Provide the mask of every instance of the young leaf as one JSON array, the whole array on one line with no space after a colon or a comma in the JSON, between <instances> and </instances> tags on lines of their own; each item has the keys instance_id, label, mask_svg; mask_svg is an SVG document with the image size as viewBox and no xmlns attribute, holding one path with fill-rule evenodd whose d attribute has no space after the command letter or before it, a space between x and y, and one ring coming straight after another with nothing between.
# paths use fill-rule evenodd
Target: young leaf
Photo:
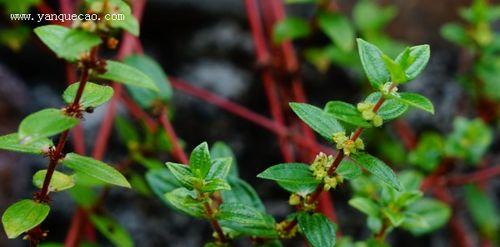
<instances>
[{"instance_id":1,"label":"young leaf","mask_svg":"<svg viewBox=\"0 0 500 247\"><path fill-rule=\"evenodd\" d=\"M50 211L50 207L46 204L38 203L32 200L25 199L18 202L8 207L2 216L2 222L3 226L8 238L12 239L17 237L23 233L35 227L44 221Z\"/></svg>"},{"instance_id":2,"label":"young leaf","mask_svg":"<svg viewBox=\"0 0 500 247\"><path fill-rule=\"evenodd\" d=\"M289 191L303 195L305 195L315 190L315 189L320 182L314 178L311 170L310 170L308 165L300 163L285 163L272 166L256 176L263 179L268 179L276 181L280 186Z\"/></svg>"},{"instance_id":3,"label":"young leaf","mask_svg":"<svg viewBox=\"0 0 500 247\"><path fill-rule=\"evenodd\" d=\"M445 149L446 155L463 159L473 164L477 164L481 158L488 149L492 142L493 138L492 130L480 119L470 120L460 117L459 117L454 120L454 129L445 142Z\"/></svg>"},{"instance_id":4,"label":"young leaf","mask_svg":"<svg viewBox=\"0 0 500 247\"><path fill-rule=\"evenodd\" d=\"M340 47L344 51L348 52L353 50L354 46L355 33L353 28L349 21L346 17L339 13L334 12L330 13L325 12L320 14L318 19L319 23L319 26L324 33L334 42L336 46Z\"/></svg>"},{"instance_id":5,"label":"young leaf","mask_svg":"<svg viewBox=\"0 0 500 247\"><path fill-rule=\"evenodd\" d=\"M417 221L407 221L403 222L402 227L410 231L415 235L419 235L431 232L442 227L447 222L451 215L451 210L449 206L443 203L436 200L428 199L422 199L409 205L405 213L410 213L415 214L421 217L427 224L422 224Z\"/></svg>"},{"instance_id":6,"label":"young leaf","mask_svg":"<svg viewBox=\"0 0 500 247\"><path fill-rule=\"evenodd\" d=\"M335 228L333 223L328 220L325 216L319 213L312 214L302 212L298 216L298 225L302 233L306 238L312 247L331 247L335 246L336 238Z\"/></svg>"},{"instance_id":7,"label":"young leaf","mask_svg":"<svg viewBox=\"0 0 500 247\"><path fill-rule=\"evenodd\" d=\"M488 195L473 185L468 185L465 187L466 203L469 211L475 224L478 226L482 233L487 236L491 239L495 238L495 234L497 234L500 227L500 218L499 213L495 204L488 196Z\"/></svg>"},{"instance_id":8,"label":"young leaf","mask_svg":"<svg viewBox=\"0 0 500 247\"><path fill-rule=\"evenodd\" d=\"M382 53L382 58L391 76L391 81L395 83L403 83L407 81L408 80L406 75L405 72L400 64L396 62L386 55Z\"/></svg>"},{"instance_id":9,"label":"young leaf","mask_svg":"<svg viewBox=\"0 0 500 247\"><path fill-rule=\"evenodd\" d=\"M113 95L114 91L112 87L99 85L88 81L85 85L81 98L79 102L82 108L92 107L94 108L107 102ZM78 88L81 83L77 82L72 84L64 91L63 96L64 101L69 104L73 102L76 96Z\"/></svg>"},{"instance_id":10,"label":"young leaf","mask_svg":"<svg viewBox=\"0 0 500 247\"><path fill-rule=\"evenodd\" d=\"M277 237L277 232L275 228L275 223L272 217L256 209L245 204L237 203L223 203L220 207L220 211L217 217L222 226L232 229L244 235L251 236L255 236L271 238Z\"/></svg>"},{"instance_id":11,"label":"young leaf","mask_svg":"<svg viewBox=\"0 0 500 247\"><path fill-rule=\"evenodd\" d=\"M325 112L326 112L332 115L337 119L344 122L357 126L365 128L369 128L372 127L372 124L368 123L361 115L359 111L353 105L340 101L329 101L325 106Z\"/></svg>"},{"instance_id":12,"label":"young leaf","mask_svg":"<svg viewBox=\"0 0 500 247\"><path fill-rule=\"evenodd\" d=\"M236 177L238 177L238 167L236 157L232 150L226 143L222 142L215 142L212 146L210 150L210 153L212 157L212 159L221 158L227 158L227 157L231 158L231 165L229 173L229 176Z\"/></svg>"},{"instance_id":13,"label":"young leaf","mask_svg":"<svg viewBox=\"0 0 500 247\"><path fill-rule=\"evenodd\" d=\"M402 103L395 99L389 98L390 99L386 99L380 108L377 113L379 115L385 120L389 120L394 119L400 116L406 112L408 108L407 104ZM377 92L370 94L365 100L366 102L375 103L378 101L381 96L381 92Z\"/></svg>"},{"instance_id":14,"label":"young leaf","mask_svg":"<svg viewBox=\"0 0 500 247\"><path fill-rule=\"evenodd\" d=\"M248 183L241 179L233 177L230 177L228 180L230 187L231 185L231 190L225 190L220 192L224 203L241 203L252 207L260 211L265 212L265 208L263 204L256 191Z\"/></svg>"},{"instance_id":15,"label":"young leaf","mask_svg":"<svg viewBox=\"0 0 500 247\"><path fill-rule=\"evenodd\" d=\"M319 108L315 107L315 106L303 103L290 103L289 105L298 117L303 120L306 124L323 137L327 140L331 142L333 134L344 130L340 123L332 116Z\"/></svg>"},{"instance_id":16,"label":"young leaf","mask_svg":"<svg viewBox=\"0 0 500 247\"><path fill-rule=\"evenodd\" d=\"M287 17L276 24L273 29L273 41L278 44L286 40L293 39L291 40L306 37L310 34L311 30L310 31L309 23L305 20L301 18Z\"/></svg>"},{"instance_id":17,"label":"young leaf","mask_svg":"<svg viewBox=\"0 0 500 247\"><path fill-rule=\"evenodd\" d=\"M401 212L394 211L390 209L386 208L382 208L382 213L388 218L391 223L392 226L397 227L401 225L403 223L405 215Z\"/></svg>"},{"instance_id":18,"label":"young leaf","mask_svg":"<svg viewBox=\"0 0 500 247\"><path fill-rule=\"evenodd\" d=\"M209 171L205 179L209 180L210 179L216 179L214 178L224 179L226 178L230 171L231 167L232 158L228 157L224 158L216 158L211 161L211 166Z\"/></svg>"},{"instance_id":19,"label":"young leaf","mask_svg":"<svg viewBox=\"0 0 500 247\"><path fill-rule=\"evenodd\" d=\"M368 198L362 197L355 197L351 199L350 199L348 203L353 207L357 209L367 215L373 217L379 217L380 209L379 205L375 203L375 202Z\"/></svg>"},{"instance_id":20,"label":"young leaf","mask_svg":"<svg viewBox=\"0 0 500 247\"><path fill-rule=\"evenodd\" d=\"M184 188L191 189L193 188L193 183L197 180L196 178L187 166L180 164L169 162L167 162L166 165L170 171L172 175L176 176L175 177Z\"/></svg>"},{"instance_id":21,"label":"young leaf","mask_svg":"<svg viewBox=\"0 0 500 247\"><path fill-rule=\"evenodd\" d=\"M335 171L336 173L344 178L349 179L354 179L361 175L362 173L361 168L353 162L345 159L343 159L340 164L336 169Z\"/></svg>"},{"instance_id":22,"label":"young leaf","mask_svg":"<svg viewBox=\"0 0 500 247\"><path fill-rule=\"evenodd\" d=\"M164 195L165 199L175 208L180 211L197 218L202 218L205 214L205 209L202 202L195 199L195 193L184 188L178 188L169 192Z\"/></svg>"},{"instance_id":23,"label":"young leaf","mask_svg":"<svg viewBox=\"0 0 500 247\"><path fill-rule=\"evenodd\" d=\"M121 0L110 0L109 2L111 9L115 9L116 12L124 15L122 20L119 18L115 19L111 18L107 21L111 27L124 29L134 36L139 36L139 25L138 21L132 13L132 11L130 7L125 1Z\"/></svg>"},{"instance_id":24,"label":"young leaf","mask_svg":"<svg viewBox=\"0 0 500 247\"><path fill-rule=\"evenodd\" d=\"M437 133L425 133L421 135L421 136L416 148L412 150L409 154L408 158L410 163L415 165L427 172L432 172L440 163L444 155L444 141L442 136Z\"/></svg>"},{"instance_id":25,"label":"young leaf","mask_svg":"<svg viewBox=\"0 0 500 247\"><path fill-rule=\"evenodd\" d=\"M395 174L391 168L387 166L384 162L377 158L369 154L362 152L360 152L355 154L351 154L350 158L360 166L368 171L372 174L377 178L388 185L399 191L402 189L400 184Z\"/></svg>"},{"instance_id":26,"label":"young leaf","mask_svg":"<svg viewBox=\"0 0 500 247\"><path fill-rule=\"evenodd\" d=\"M55 192L65 190L70 188L74 186L75 184L73 177L57 171L54 171L53 175L50 182L49 189L50 191L54 191ZM42 188L45 177L46 176L47 170L41 170L37 172L36 172L33 177L33 183L36 187L41 188Z\"/></svg>"},{"instance_id":27,"label":"young leaf","mask_svg":"<svg viewBox=\"0 0 500 247\"><path fill-rule=\"evenodd\" d=\"M134 245L131 237L129 233L113 219L103 216L99 216L94 214L89 216L92 223L96 228L96 229L116 246L119 247L133 247Z\"/></svg>"},{"instance_id":28,"label":"young leaf","mask_svg":"<svg viewBox=\"0 0 500 247\"><path fill-rule=\"evenodd\" d=\"M414 46L410 48L409 55L405 55L404 56L405 52L401 53L395 60L398 64L402 64L406 65L403 68L406 74L407 80L405 81L410 81L417 77L424 69L429 61L430 55L430 49L429 45L420 45L418 46Z\"/></svg>"},{"instance_id":29,"label":"young leaf","mask_svg":"<svg viewBox=\"0 0 500 247\"><path fill-rule=\"evenodd\" d=\"M211 159L207 143L205 142L204 142L194 148L190 156L189 163L189 167L195 176L202 179L206 177L211 167Z\"/></svg>"},{"instance_id":30,"label":"young leaf","mask_svg":"<svg viewBox=\"0 0 500 247\"><path fill-rule=\"evenodd\" d=\"M149 77L142 72L128 65L115 61L107 60L106 65L106 72L102 74L95 75L99 78L109 80L128 85L150 89L156 92L160 91L159 90L154 81Z\"/></svg>"},{"instance_id":31,"label":"young leaf","mask_svg":"<svg viewBox=\"0 0 500 247\"><path fill-rule=\"evenodd\" d=\"M79 123L79 119L65 115L63 111L59 109L49 108L34 113L26 117L20 124L18 133L20 140L24 143L29 143L35 141L58 134L73 127Z\"/></svg>"},{"instance_id":32,"label":"young leaf","mask_svg":"<svg viewBox=\"0 0 500 247\"><path fill-rule=\"evenodd\" d=\"M172 89L169 81L167 76L160 65L150 57L143 55L133 55L125 58L124 62L129 65L137 69L142 72L146 75L150 77L158 88L160 90L157 92L144 88L129 86L127 88L131 95L142 107L147 108L152 107L153 103L157 101L167 102L171 99L172 95Z\"/></svg>"},{"instance_id":33,"label":"young leaf","mask_svg":"<svg viewBox=\"0 0 500 247\"><path fill-rule=\"evenodd\" d=\"M423 110L428 112L432 114L434 114L434 107L431 101L427 98L419 94L415 93L399 93L400 97L394 97L394 99L399 101L403 103Z\"/></svg>"},{"instance_id":34,"label":"young leaf","mask_svg":"<svg viewBox=\"0 0 500 247\"><path fill-rule=\"evenodd\" d=\"M28 153L37 154L41 154L48 150L49 147L54 146L51 140L47 138L42 138L32 142L26 143L21 143L18 133L12 133L0 137L0 149L12 151Z\"/></svg>"},{"instance_id":35,"label":"young leaf","mask_svg":"<svg viewBox=\"0 0 500 247\"><path fill-rule=\"evenodd\" d=\"M75 153L68 153L63 160L63 164L69 168L73 170L84 174L102 181L111 184L128 188L130 188L130 184L122 174L112 167L100 161L93 159L89 157L82 156Z\"/></svg>"},{"instance_id":36,"label":"young leaf","mask_svg":"<svg viewBox=\"0 0 500 247\"><path fill-rule=\"evenodd\" d=\"M200 190L200 191L205 192L211 192L225 190L231 190L231 186L223 179L218 178L214 178L214 179L207 180Z\"/></svg>"},{"instance_id":37,"label":"young leaf","mask_svg":"<svg viewBox=\"0 0 500 247\"><path fill-rule=\"evenodd\" d=\"M357 40L358 48L359 55L365 72L373 88L377 89L377 90L381 88L383 84L390 81L391 77L382 58L382 52L375 46L363 40L358 38Z\"/></svg>"}]
</instances>

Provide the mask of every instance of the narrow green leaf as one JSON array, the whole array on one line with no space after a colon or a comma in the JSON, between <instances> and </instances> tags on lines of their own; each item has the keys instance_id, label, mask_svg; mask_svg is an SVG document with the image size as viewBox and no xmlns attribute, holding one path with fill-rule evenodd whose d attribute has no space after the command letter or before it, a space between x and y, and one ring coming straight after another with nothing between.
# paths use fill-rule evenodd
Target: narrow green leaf
<instances>
[{"instance_id":1,"label":"narrow green leaf","mask_svg":"<svg viewBox=\"0 0 500 247\"><path fill-rule=\"evenodd\" d=\"M231 186L223 179L218 178L214 178L214 179L207 180L200 190L203 192L211 192L225 190L231 190Z\"/></svg>"},{"instance_id":2,"label":"narrow green leaf","mask_svg":"<svg viewBox=\"0 0 500 247\"><path fill-rule=\"evenodd\" d=\"M340 123L331 115L316 107L305 103L290 103L289 105L298 117L303 121L310 127L328 141L332 142L332 137L334 133L340 132L344 130Z\"/></svg>"},{"instance_id":3,"label":"narrow green leaf","mask_svg":"<svg viewBox=\"0 0 500 247\"><path fill-rule=\"evenodd\" d=\"M344 51L352 51L354 47L355 33L354 29L348 19L343 15L339 13L333 12L325 12L319 14L318 22L320 29L334 42L336 46L340 47Z\"/></svg>"},{"instance_id":4,"label":"narrow green leaf","mask_svg":"<svg viewBox=\"0 0 500 247\"><path fill-rule=\"evenodd\" d=\"M103 79L109 80L128 85L150 89L154 91L158 92L159 90L154 81L148 76L139 70L135 68L125 64L115 61L107 60L106 64L106 72L102 74L97 74L96 77Z\"/></svg>"},{"instance_id":5,"label":"narrow green leaf","mask_svg":"<svg viewBox=\"0 0 500 247\"><path fill-rule=\"evenodd\" d=\"M241 179L234 177L229 177L228 181L231 187L231 190L227 190L221 191L221 195L224 203L241 203L252 207L260 211L265 212L265 207L258 195L256 191L246 182Z\"/></svg>"},{"instance_id":6,"label":"narrow green leaf","mask_svg":"<svg viewBox=\"0 0 500 247\"><path fill-rule=\"evenodd\" d=\"M328 220L325 216L319 213L312 214L305 213L303 212L298 215L298 224L300 229L302 233L306 238L312 247L331 247L335 246L336 238L335 227L333 223Z\"/></svg>"},{"instance_id":7,"label":"narrow green leaf","mask_svg":"<svg viewBox=\"0 0 500 247\"><path fill-rule=\"evenodd\" d=\"M379 115L385 120L391 120L396 118L400 116L406 112L408 108L407 104L402 103L395 99L389 98L390 99L386 99L380 108L377 113ZM370 102L375 104L380 98L381 97L381 93L380 92L376 92L371 94L367 97L365 101Z\"/></svg>"},{"instance_id":8,"label":"narrow green leaf","mask_svg":"<svg viewBox=\"0 0 500 247\"><path fill-rule=\"evenodd\" d=\"M224 158L216 158L211 161L211 166L209 171L205 179L209 180L210 179L216 179L214 178L225 179L228 175L229 173L231 168L232 158L228 157Z\"/></svg>"},{"instance_id":9,"label":"narrow green leaf","mask_svg":"<svg viewBox=\"0 0 500 247\"><path fill-rule=\"evenodd\" d=\"M190 156L189 163L189 167L195 176L202 179L206 177L211 167L211 159L207 143L205 142L204 142L194 148Z\"/></svg>"},{"instance_id":10,"label":"narrow green leaf","mask_svg":"<svg viewBox=\"0 0 500 247\"><path fill-rule=\"evenodd\" d=\"M434 107L431 101L427 98L419 94L415 93L399 93L400 97L394 97L394 99L409 105L423 110L428 112L432 114L434 114Z\"/></svg>"},{"instance_id":11,"label":"narrow green leaf","mask_svg":"<svg viewBox=\"0 0 500 247\"><path fill-rule=\"evenodd\" d=\"M24 119L20 124L18 133L20 140L24 143L29 143L35 141L58 134L75 126L79 123L79 119L65 115L61 109L48 108L31 114Z\"/></svg>"},{"instance_id":12,"label":"narrow green leaf","mask_svg":"<svg viewBox=\"0 0 500 247\"><path fill-rule=\"evenodd\" d=\"M344 178L349 179L354 179L358 177L362 174L361 168L353 162L345 159L343 159L340 164L336 169L335 171L336 173Z\"/></svg>"},{"instance_id":13,"label":"narrow green leaf","mask_svg":"<svg viewBox=\"0 0 500 247\"><path fill-rule=\"evenodd\" d=\"M325 112L326 112L332 115L337 119L344 122L357 126L365 128L369 128L372 127L372 124L368 123L361 115L359 111L357 110L355 106L351 105L351 104L340 101L329 101L325 106Z\"/></svg>"},{"instance_id":14,"label":"narrow green leaf","mask_svg":"<svg viewBox=\"0 0 500 247\"><path fill-rule=\"evenodd\" d=\"M91 221L98 231L117 247L134 247L133 241L131 236L126 229L119 225L119 223L112 219L104 216L99 216L94 214L89 216Z\"/></svg>"},{"instance_id":15,"label":"narrow green leaf","mask_svg":"<svg viewBox=\"0 0 500 247\"><path fill-rule=\"evenodd\" d=\"M233 151L226 143L218 141L213 144L210 150L210 153L212 157L212 159L221 158L227 158L227 157L231 158L231 165L229 173L229 176L236 177L238 177L238 167L236 157Z\"/></svg>"},{"instance_id":16,"label":"narrow green leaf","mask_svg":"<svg viewBox=\"0 0 500 247\"><path fill-rule=\"evenodd\" d=\"M49 147L54 146L51 140L47 138L42 138L32 142L26 143L21 143L18 133L12 133L0 137L0 149L12 151L28 153L37 154L41 154L48 151Z\"/></svg>"},{"instance_id":17,"label":"narrow green leaf","mask_svg":"<svg viewBox=\"0 0 500 247\"><path fill-rule=\"evenodd\" d=\"M272 217L256 209L245 204L237 203L223 203L220 207L220 211L217 217L222 226L232 229L244 235L273 238L277 237L277 232L275 228L275 223Z\"/></svg>"},{"instance_id":18,"label":"narrow green leaf","mask_svg":"<svg viewBox=\"0 0 500 247\"><path fill-rule=\"evenodd\" d=\"M103 162L93 159L89 157L82 156L75 153L68 153L63 160L63 164L69 168L73 170L84 174L102 181L111 184L128 188L130 188L130 184L122 174L112 167L108 165Z\"/></svg>"},{"instance_id":19,"label":"narrow green leaf","mask_svg":"<svg viewBox=\"0 0 500 247\"><path fill-rule=\"evenodd\" d=\"M283 42L283 41L291 39L291 40L306 37L310 34L311 30L310 31L309 23L305 20L301 18L291 17L287 17L276 24L273 29L273 41L278 44Z\"/></svg>"},{"instance_id":20,"label":"narrow green leaf","mask_svg":"<svg viewBox=\"0 0 500 247\"><path fill-rule=\"evenodd\" d=\"M56 192L65 190L70 188L74 186L75 184L73 177L57 171L54 171L54 172L51 179L49 187L49 190L52 191ZM37 172L36 172L33 177L33 183L36 187L41 188L42 188L43 184L47 171L48 170L41 170Z\"/></svg>"},{"instance_id":21,"label":"narrow green leaf","mask_svg":"<svg viewBox=\"0 0 500 247\"><path fill-rule=\"evenodd\" d=\"M94 108L107 102L113 95L114 91L112 87L99 85L91 82L87 82L84 88L81 98L79 102L83 108L92 107ZM72 84L64 91L63 96L64 101L69 104L73 102L76 96L78 88L81 83L77 82Z\"/></svg>"},{"instance_id":22,"label":"narrow green leaf","mask_svg":"<svg viewBox=\"0 0 500 247\"><path fill-rule=\"evenodd\" d=\"M8 238L12 239L17 237L23 233L37 226L44 221L48 214L50 210L49 206L45 204L38 203L32 200L25 199L18 202L8 207L2 216L2 222L3 226Z\"/></svg>"},{"instance_id":23,"label":"narrow green leaf","mask_svg":"<svg viewBox=\"0 0 500 247\"><path fill-rule=\"evenodd\" d=\"M358 38L357 40L358 46L358 50L361 61L365 72L373 88L377 90L380 89L383 84L390 81L391 77L382 58L382 52L375 46L363 40Z\"/></svg>"},{"instance_id":24,"label":"narrow green leaf","mask_svg":"<svg viewBox=\"0 0 500 247\"><path fill-rule=\"evenodd\" d=\"M169 192L164 195L166 200L175 208L180 211L184 213L197 218L202 218L205 214L205 210L202 202L194 199L196 196L194 192L190 191L185 188L178 188Z\"/></svg>"},{"instance_id":25,"label":"narrow green leaf","mask_svg":"<svg viewBox=\"0 0 500 247\"><path fill-rule=\"evenodd\" d=\"M381 181L399 191L402 189L400 184L395 174L392 169L379 159L369 154L362 152L350 155L351 159L363 168L368 171Z\"/></svg>"},{"instance_id":26,"label":"narrow green leaf","mask_svg":"<svg viewBox=\"0 0 500 247\"><path fill-rule=\"evenodd\" d=\"M397 57L395 61L400 64L405 64L404 70L405 70L407 80L405 81L410 81L417 77L425 68L430 58L430 45L420 45L418 46L414 46L410 48L409 56L404 56L404 52Z\"/></svg>"},{"instance_id":27,"label":"narrow green leaf","mask_svg":"<svg viewBox=\"0 0 500 247\"><path fill-rule=\"evenodd\" d=\"M272 166L256 176L259 178L273 180L277 182L284 189L301 195L305 195L314 191L320 182L314 178L313 174L308 165L300 163L285 163Z\"/></svg>"},{"instance_id":28,"label":"narrow green leaf","mask_svg":"<svg viewBox=\"0 0 500 247\"><path fill-rule=\"evenodd\" d=\"M362 197L355 197L351 199L350 199L348 203L353 207L357 209L367 215L373 217L379 217L380 212L380 208L378 204L372 200L368 198Z\"/></svg>"},{"instance_id":29,"label":"narrow green leaf","mask_svg":"<svg viewBox=\"0 0 500 247\"><path fill-rule=\"evenodd\" d=\"M166 164L172 175L176 176L175 177L183 187L185 187L188 189L193 189L193 184L197 179L186 165L169 162L166 163Z\"/></svg>"},{"instance_id":30,"label":"narrow green leaf","mask_svg":"<svg viewBox=\"0 0 500 247\"><path fill-rule=\"evenodd\" d=\"M384 54L382 54L382 58L391 76L391 81L395 83L403 83L407 81L408 80L404 70L403 69L401 65L393 60L389 57Z\"/></svg>"}]
</instances>

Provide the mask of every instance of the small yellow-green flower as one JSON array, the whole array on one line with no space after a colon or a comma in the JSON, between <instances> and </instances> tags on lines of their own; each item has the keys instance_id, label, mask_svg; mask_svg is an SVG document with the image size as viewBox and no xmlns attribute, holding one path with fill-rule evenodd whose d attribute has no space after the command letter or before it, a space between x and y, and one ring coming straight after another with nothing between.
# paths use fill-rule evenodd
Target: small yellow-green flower
<instances>
[{"instance_id":1,"label":"small yellow-green flower","mask_svg":"<svg viewBox=\"0 0 500 247\"><path fill-rule=\"evenodd\" d=\"M363 119L367 120L372 122L373 126L378 127L382 125L383 124L383 120L381 116L375 113L373 109L374 109L375 104L371 103L362 102L357 104L357 108L358 110L361 114Z\"/></svg>"},{"instance_id":2,"label":"small yellow-green flower","mask_svg":"<svg viewBox=\"0 0 500 247\"><path fill-rule=\"evenodd\" d=\"M301 201L301 197L299 195L295 194L291 194L289 198L289 204L293 206L298 205L299 205Z\"/></svg>"}]
</instances>

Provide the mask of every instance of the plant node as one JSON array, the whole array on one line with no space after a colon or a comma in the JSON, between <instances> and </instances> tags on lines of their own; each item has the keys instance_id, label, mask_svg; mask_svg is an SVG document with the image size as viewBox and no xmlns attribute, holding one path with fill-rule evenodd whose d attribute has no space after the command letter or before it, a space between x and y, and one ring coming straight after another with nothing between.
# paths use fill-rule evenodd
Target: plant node
<instances>
[{"instance_id":1,"label":"plant node","mask_svg":"<svg viewBox=\"0 0 500 247\"><path fill-rule=\"evenodd\" d=\"M359 150L364 150L364 143L362 139L358 138L355 140L353 140L346 136L345 132L343 130L342 132L338 132L334 134L332 139L336 144L336 148L343 151L346 156L348 156L352 153L356 153Z\"/></svg>"}]
</instances>

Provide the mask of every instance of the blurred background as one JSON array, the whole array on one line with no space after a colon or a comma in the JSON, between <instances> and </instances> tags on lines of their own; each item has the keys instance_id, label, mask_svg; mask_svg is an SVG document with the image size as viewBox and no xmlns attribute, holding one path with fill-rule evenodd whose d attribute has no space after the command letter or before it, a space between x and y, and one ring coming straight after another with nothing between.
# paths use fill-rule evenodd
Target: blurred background
<instances>
[{"instance_id":1,"label":"blurred background","mask_svg":"<svg viewBox=\"0 0 500 247\"><path fill-rule=\"evenodd\" d=\"M279 47L279 41L293 38L300 69L292 75L300 78L309 103L320 106L333 99L356 103L370 91L358 64L355 50L325 49L331 45L339 47L315 22L319 11L332 11L347 17L357 35L378 44L390 54L398 54L406 45L431 44L431 60L422 75L402 88L420 93L431 99L436 109L435 115L414 111L406 113L403 121L389 124L382 131L366 134L368 149L391 164L395 170L419 169L426 175L432 174L437 165L425 168L434 160L418 160L410 157L422 136L429 131L445 139L457 129L456 118L460 116L471 121L477 118L480 123L469 128L468 136L478 137L477 128L488 129L486 137L481 136L479 142L488 142L483 149L473 154L458 150L460 158L447 172L457 176L500 165L499 132L500 67L498 31L500 27L497 20L500 12L496 4L496 18L487 19L491 34L490 41L474 27L478 22L465 20L459 10L472 6L471 0L395 0L365 1L339 0L324 6L312 3L286 4L286 16L302 19L311 25L306 34L296 35L289 28L300 30L300 26L284 26L282 32L265 30L276 40L268 42ZM256 62L256 51L244 0L147 0L143 15L140 38L144 52L157 61L168 75L184 83L207 90L272 119L266 87L262 82L262 72L267 69ZM175 87L171 103L173 126L187 151L205 140L212 144L217 141L225 141L233 150L237 159L241 177L250 183L261 197L269 213L280 219L293 210L287 203L288 194L273 183L256 178L256 174L270 166L284 161L277 136L270 131L191 95ZM23 117L41 108L62 106L63 102L60 96L67 84L65 63L53 55L29 29L43 24L31 22L17 23L9 20L7 12L3 11L0 23L0 90L0 135L15 132ZM173 212L150 192L139 193L112 188L104 201L104 210L129 231L137 246L201 246L211 235L210 224ZM32 174L46 165L44 158L0 151L0 211L21 198L28 198L35 191L31 181ZM494 246L500 232L498 215L486 215L486 223L478 221L471 210L462 186L448 188L454 197L453 217L458 217L472 246ZM361 240L369 236L364 216L346 203L353 191L347 183L331 194L342 234ZM74 200L65 192L53 196L53 207L44 228L50 229L48 241L63 242L76 207ZM467 246L458 244L453 227L445 226L433 232L418 237L402 230L393 231L388 240L393 246ZM93 148L98 128L106 114L106 107L102 107L86 116L83 125L87 151ZM114 129L104 160L117 165L127 153L127 147ZM500 179L490 176L481 183L474 182L496 210L500 196ZM385 16L385 20L367 19L367 23L380 21L380 25L371 29L355 21L361 15ZM124 104L120 102L117 113L140 129L141 124L131 117ZM452 22L464 27L462 35L473 41L461 41L460 31L442 31L443 26ZM28 246L21 240L9 240L1 233L0 246ZM378 7L356 14L355 8L362 2L369 2ZM21 25L28 27L26 34L12 34L12 29ZM284 87L289 84L287 77L278 75L277 83ZM111 246L101 235L97 235L98 246ZM45 1L47 6L58 10L59 1ZM284 246L301 246L302 242L296 238ZM172 159L168 154L159 158L163 163ZM260 8L272 0L260 0ZM482 81L481 92L475 85L478 80ZM39 8L32 7L30 13L38 13ZM241 241L240 246L248 246L249 242ZM488 1L492 8L498 1ZM486 233L481 223L489 225ZM498 168L486 171L498 173ZM437 150L437 145L427 149ZM135 172L141 175L141 167Z\"/></svg>"}]
</instances>

